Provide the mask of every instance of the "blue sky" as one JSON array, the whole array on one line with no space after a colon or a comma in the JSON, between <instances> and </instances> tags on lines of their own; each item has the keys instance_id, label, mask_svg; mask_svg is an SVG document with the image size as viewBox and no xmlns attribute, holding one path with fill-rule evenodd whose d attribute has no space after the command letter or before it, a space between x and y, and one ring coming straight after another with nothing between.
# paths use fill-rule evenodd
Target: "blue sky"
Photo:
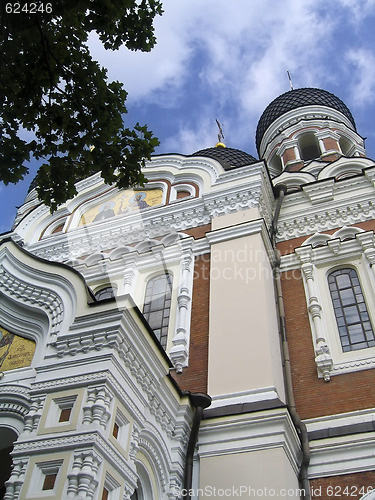
<instances>
[{"instance_id":1,"label":"blue sky","mask_svg":"<svg viewBox=\"0 0 375 500\"><path fill-rule=\"evenodd\" d=\"M127 124L147 123L161 142L156 154L173 152L189 154L202 148L214 146L217 141L216 117L223 125L226 146L242 149L257 157L254 140L257 123L262 112L271 100L290 89L286 70L291 73L294 87L319 87L332 92L344 101L351 111L357 124L357 131L365 138L368 157L375 158L375 0L262 0L164 0L164 15L155 22L158 43L151 53L134 53L123 48L115 52L106 52L94 36L90 37L90 48L95 58L108 69L108 79L121 81L128 92L128 114L125 118ZM36 171L38 165L32 164L27 178L15 186L0 186L0 233L10 230L16 211L15 207L22 204L27 192L28 186Z\"/></svg>"}]
</instances>

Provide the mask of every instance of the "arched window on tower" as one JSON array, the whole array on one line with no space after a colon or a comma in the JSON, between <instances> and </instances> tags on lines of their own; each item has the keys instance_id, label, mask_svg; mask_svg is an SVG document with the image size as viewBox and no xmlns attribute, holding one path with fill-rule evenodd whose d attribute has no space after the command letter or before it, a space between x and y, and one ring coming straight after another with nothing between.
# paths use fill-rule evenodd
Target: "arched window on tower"
<instances>
[{"instance_id":1,"label":"arched window on tower","mask_svg":"<svg viewBox=\"0 0 375 500\"><path fill-rule=\"evenodd\" d=\"M275 153L270 160L269 164L269 168L271 175L271 176L275 176L279 175L282 171L283 169L281 160L280 156L276 153Z\"/></svg>"},{"instance_id":2,"label":"arched window on tower","mask_svg":"<svg viewBox=\"0 0 375 500\"><path fill-rule=\"evenodd\" d=\"M375 346L375 339L366 304L358 277L357 272L351 268L346 268L332 271L328 276L328 282L333 305L343 352L346 352Z\"/></svg>"},{"instance_id":3,"label":"arched window on tower","mask_svg":"<svg viewBox=\"0 0 375 500\"><path fill-rule=\"evenodd\" d=\"M143 312L144 316L164 349L166 349L167 344L168 328L171 305L172 283L172 276L168 273L163 273L152 278L147 282Z\"/></svg>"},{"instance_id":4,"label":"arched window on tower","mask_svg":"<svg viewBox=\"0 0 375 500\"><path fill-rule=\"evenodd\" d=\"M346 137L342 136L341 135L339 142L340 147L342 152L344 156L350 156L350 151L353 146L353 145Z\"/></svg>"},{"instance_id":5,"label":"arched window on tower","mask_svg":"<svg viewBox=\"0 0 375 500\"><path fill-rule=\"evenodd\" d=\"M306 133L300 137L299 141L299 145L301 157L304 161L314 160L313 159L319 158L321 154L316 137L313 133Z\"/></svg>"}]
</instances>

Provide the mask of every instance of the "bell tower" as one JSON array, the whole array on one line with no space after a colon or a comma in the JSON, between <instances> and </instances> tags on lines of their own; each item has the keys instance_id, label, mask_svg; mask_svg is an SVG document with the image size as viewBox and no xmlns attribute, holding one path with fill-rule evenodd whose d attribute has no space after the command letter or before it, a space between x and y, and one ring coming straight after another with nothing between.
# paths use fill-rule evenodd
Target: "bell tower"
<instances>
[{"instance_id":1,"label":"bell tower","mask_svg":"<svg viewBox=\"0 0 375 500\"><path fill-rule=\"evenodd\" d=\"M316 88L302 88L289 91L278 97L267 106L258 123L256 135L256 144L259 156L267 162L271 176L275 177L284 171L294 172L299 171L308 163L314 160L325 162L332 162L342 157L365 156L364 139L357 133L355 122L350 111L344 103L332 93Z\"/></svg>"}]
</instances>

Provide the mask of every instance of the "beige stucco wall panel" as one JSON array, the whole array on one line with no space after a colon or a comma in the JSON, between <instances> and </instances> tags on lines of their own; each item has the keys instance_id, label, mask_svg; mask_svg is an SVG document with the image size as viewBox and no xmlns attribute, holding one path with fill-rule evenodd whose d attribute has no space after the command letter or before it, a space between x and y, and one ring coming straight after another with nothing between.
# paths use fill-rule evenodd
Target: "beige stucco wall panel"
<instances>
[{"instance_id":1,"label":"beige stucco wall panel","mask_svg":"<svg viewBox=\"0 0 375 500\"><path fill-rule=\"evenodd\" d=\"M269 496L300 499L298 481L291 465L282 448L265 449L257 451L246 452L200 458L200 465L199 498L207 498L215 492L217 496L225 494L225 498L236 498L240 496L257 498Z\"/></svg>"},{"instance_id":2,"label":"beige stucco wall panel","mask_svg":"<svg viewBox=\"0 0 375 500\"><path fill-rule=\"evenodd\" d=\"M235 393L263 388L277 388L280 396L284 394L277 319L275 309L275 300L272 270L260 232L212 245L211 266L211 284L209 360L208 393L212 396Z\"/></svg>"},{"instance_id":3,"label":"beige stucco wall panel","mask_svg":"<svg viewBox=\"0 0 375 500\"><path fill-rule=\"evenodd\" d=\"M226 214L212 219L212 230L215 230L233 226L239 224L256 220L261 217L259 207L255 207L247 209L238 211L230 214Z\"/></svg>"}]
</instances>

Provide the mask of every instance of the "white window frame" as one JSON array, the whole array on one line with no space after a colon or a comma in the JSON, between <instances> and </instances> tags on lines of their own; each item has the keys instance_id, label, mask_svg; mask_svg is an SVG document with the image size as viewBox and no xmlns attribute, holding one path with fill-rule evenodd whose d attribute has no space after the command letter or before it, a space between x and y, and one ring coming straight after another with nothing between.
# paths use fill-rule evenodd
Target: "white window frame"
<instances>
[{"instance_id":1,"label":"white window frame","mask_svg":"<svg viewBox=\"0 0 375 500\"><path fill-rule=\"evenodd\" d=\"M108 472L106 472L105 477L105 479L102 487L100 491L99 498L100 500L102 497L104 487L108 492L108 500L120 500L121 486Z\"/></svg>"},{"instance_id":2,"label":"white window frame","mask_svg":"<svg viewBox=\"0 0 375 500\"><path fill-rule=\"evenodd\" d=\"M59 481L60 471L64 460L55 460L53 461L48 461L38 462L35 464L31 479L27 496L31 498L40 498L47 497L56 498L56 494L57 488ZM48 490L42 490L45 477L50 474L57 474L56 479L53 488Z\"/></svg>"},{"instance_id":3,"label":"white window frame","mask_svg":"<svg viewBox=\"0 0 375 500\"><path fill-rule=\"evenodd\" d=\"M115 417L111 423L110 432L110 440L115 443L122 447L123 449L127 451L129 443L130 423L129 419L127 418L121 410L117 408L116 410ZM118 426L118 434L117 439L113 434L114 426L116 423Z\"/></svg>"},{"instance_id":4,"label":"white window frame","mask_svg":"<svg viewBox=\"0 0 375 500\"><path fill-rule=\"evenodd\" d=\"M303 246L296 249L295 253L299 258L306 297L310 324L315 352L315 361L317 366L318 376L327 381L334 375L375 368L375 346L362 349L343 352L341 345L336 318L328 285L328 275L333 271L340 268L352 268L356 270L366 302L369 315L372 326L375 332L375 258L374 235L373 231L365 232L358 228L344 228L331 235L322 235L318 233L304 242Z\"/></svg>"},{"instance_id":5,"label":"white window frame","mask_svg":"<svg viewBox=\"0 0 375 500\"><path fill-rule=\"evenodd\" d=\"M74 410L74 406L77 400L78 395L72 395L54 398L51 401L50 407L48 413L46 421L46 427L53 427L58 426L71 425ZM62 410L71 408L71 412L69 420L61 422L59 420Z\"/></svg>"},{"instance_id":6,"label":"white window frame","mask_svg":"<svg viewBox=\"0 0 375 500\"><path fill-rule=\"evenodd\" d=\"M131 280L128 285L134 292L134 300L142 312L144 303L147 284L150 279L162 273L170 273L173 277L171 307L169 321L166 351L178 373L182 372L183 368L188 366L190 335L191 315L194 268L193 238L189 237L175 239L169 244L166 238L158 250L155 246L152 252L142 255L135 261L136 273L133 273L133 267L130 263Z\"/></svg>"}]
</instances>

